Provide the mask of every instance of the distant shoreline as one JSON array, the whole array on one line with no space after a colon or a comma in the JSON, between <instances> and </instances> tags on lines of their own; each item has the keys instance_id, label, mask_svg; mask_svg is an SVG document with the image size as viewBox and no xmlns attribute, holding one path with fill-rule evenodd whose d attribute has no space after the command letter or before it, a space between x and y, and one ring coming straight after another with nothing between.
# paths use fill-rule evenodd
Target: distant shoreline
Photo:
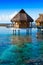
<instances>
[{"instance_id":1,"label":"distant shoreline","mask_svg":"<svg viewBox=\"0 0 43 65\"><path fill-rule=\"evenodd\" d=\"M0 26L7 26L11 24L12 23L0 23Z\"/></svg>"}]
</instances>

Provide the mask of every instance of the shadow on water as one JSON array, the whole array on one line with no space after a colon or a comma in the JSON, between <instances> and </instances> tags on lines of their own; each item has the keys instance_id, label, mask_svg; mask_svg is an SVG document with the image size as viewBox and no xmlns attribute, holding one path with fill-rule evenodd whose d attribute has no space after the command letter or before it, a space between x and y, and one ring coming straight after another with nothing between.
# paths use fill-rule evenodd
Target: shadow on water
<instances>
[{"instance_id":1,"label":"shadow on water","mask_svg":"<svg viewBox=\"0 0 43 65\"><path fill-rule=\"evenodd\" d=\"M1 56L0 56L0 65L43 65L43 33L40 30L36 30L36 29L29 30L30 31L22 34L21 33L17 35L13 35L13 34L12 35L8 35L3 38L3 35L1 40L3 41L3 46L1 46L2 48L1 49L4 47L6 49L3 50L3 52L0 50L1 52L0 52L1 53ZM7 42L5 45L5 46L4 46L4 43L6 39L6 42ZM9 46L6 46L6 44ZM10 42L10 44L8 42ZM5 38L7 38L5 39ZM2 43L2 42L1 42ZM2 53L1 53L2 52Z\"/></svg>"}]
</instances>

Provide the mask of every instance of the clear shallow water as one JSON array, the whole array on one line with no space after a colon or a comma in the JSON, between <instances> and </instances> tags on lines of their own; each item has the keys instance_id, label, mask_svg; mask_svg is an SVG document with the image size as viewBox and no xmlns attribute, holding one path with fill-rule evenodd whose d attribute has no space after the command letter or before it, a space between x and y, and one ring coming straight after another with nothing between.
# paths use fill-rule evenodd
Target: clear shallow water
<instances>
[{"instance_id":1,"label":"clear shallow water","mask_svg":"<svg viewBox=\"0 0 43 65\"><path fill-rule=\"evenodd\" d=\"M10 29L0 27L0 65L43 65L43 32L42 32L39 30L32 28L34 29L29 29L29 33L27 32L26 34L26 30L22 30L19 32L22 32L18 35L17 33L17 35L13 35L13 31Z\"/></svg>"}]
</instances>

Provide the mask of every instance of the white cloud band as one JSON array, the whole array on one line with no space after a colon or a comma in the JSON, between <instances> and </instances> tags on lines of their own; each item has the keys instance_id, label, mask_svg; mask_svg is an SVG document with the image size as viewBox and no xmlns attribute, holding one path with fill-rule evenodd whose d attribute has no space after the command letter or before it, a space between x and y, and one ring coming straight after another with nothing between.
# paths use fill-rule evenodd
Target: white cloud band
<instances>
[{"instance_id":1,"label":"white cloud band","mask_svg":"<svg viewBox=\"0 0 43 65\"><path fill-rule=\"evenodd\" d=\"M9 14L6 13L8 12L4 13L6 12L2 13L0 13L0 23L3 22L10 21L12 18L13 17L17 14L17 11L14 12Z\"/></svg>"}]
</instances>

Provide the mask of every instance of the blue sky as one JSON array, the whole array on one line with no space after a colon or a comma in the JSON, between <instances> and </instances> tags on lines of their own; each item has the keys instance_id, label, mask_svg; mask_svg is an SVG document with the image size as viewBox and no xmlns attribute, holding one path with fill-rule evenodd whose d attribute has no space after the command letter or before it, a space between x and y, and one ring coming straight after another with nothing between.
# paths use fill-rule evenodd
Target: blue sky
<instances>
[{"instance_id":1,"label":"blue sky","mask_svg":"<svg viewBox=\"0 0 43 65\"><path fill-rule=\"evenodd\" d=\"M10 19L16 14L17 14L18 11L22 9L24 9L34 20L37 19L39 13L43 13L43 0L0 0L0 23L10 23Z\"/></svg>"},{"instance_id":2,"label":"blue sky","mask_svg":"<svg viewBox=\"0 0 43 65\"><path fill-rule=\"evenodd\" d=\"M18 9L25 8L23 9L30 8L43 8L43 0L0 0L0 9Z\"/></svg>"}]
</instances>

